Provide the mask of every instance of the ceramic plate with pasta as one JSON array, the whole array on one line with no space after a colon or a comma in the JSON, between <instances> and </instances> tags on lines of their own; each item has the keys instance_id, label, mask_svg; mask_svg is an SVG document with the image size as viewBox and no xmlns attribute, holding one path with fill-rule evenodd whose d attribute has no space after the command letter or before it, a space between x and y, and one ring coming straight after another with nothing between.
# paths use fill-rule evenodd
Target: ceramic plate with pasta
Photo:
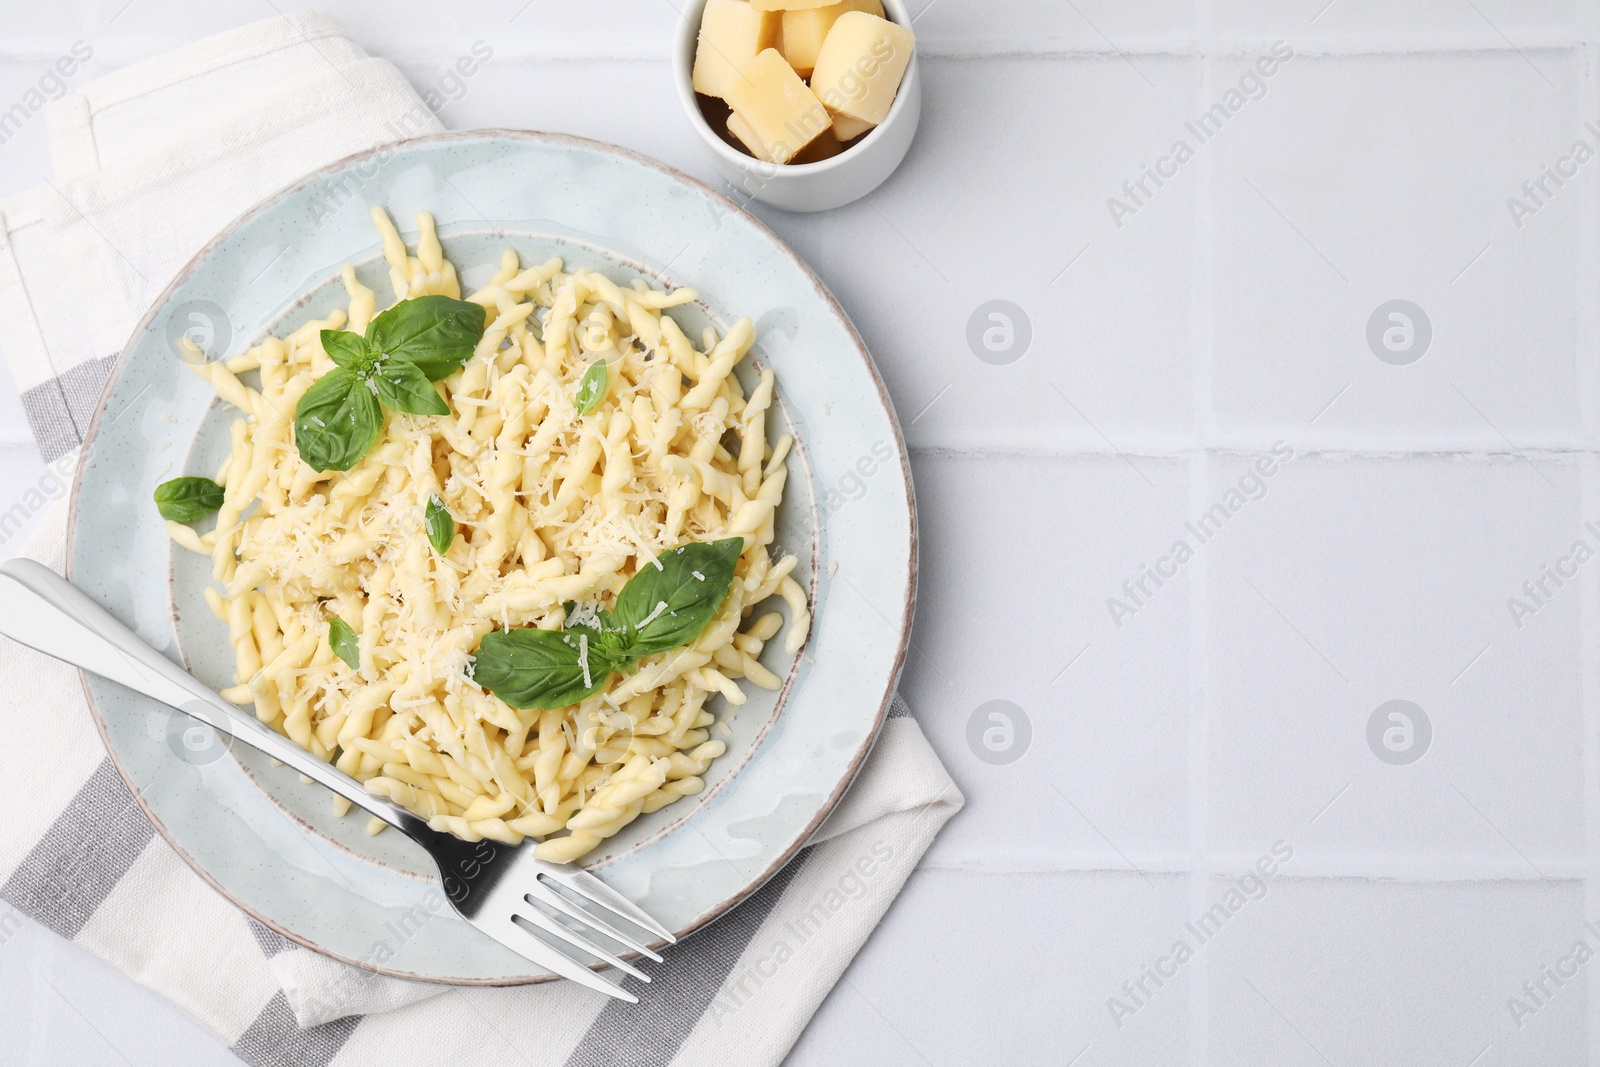
<instances>
[{"instance_id":1,"label":"ceramic plate with pasta","mask_svg":"<svg viewBox=\"0 0 1600 1067\"><path fill-rule=\"evenodd\" d=\"M848 319L795 255L728 201L652 161L578 139L504 132L429 137L338 162L244 216L202 251L159 300L120 358L89 433L73 498L69 576L241 708L446 833L588 865L685 935L726 911L790 859L850 785L883 722L904 652L915 577L915 525L903 445L877 376ZM91 704L118 769L153 822L191 865L256 919L307 947L396 976L440 982L510 984L546 977L436 908L439 890L419 849L290 772L112 684L86 678ZM409 934L371 957L384 924Z\"/></svg>"}]
</instances>

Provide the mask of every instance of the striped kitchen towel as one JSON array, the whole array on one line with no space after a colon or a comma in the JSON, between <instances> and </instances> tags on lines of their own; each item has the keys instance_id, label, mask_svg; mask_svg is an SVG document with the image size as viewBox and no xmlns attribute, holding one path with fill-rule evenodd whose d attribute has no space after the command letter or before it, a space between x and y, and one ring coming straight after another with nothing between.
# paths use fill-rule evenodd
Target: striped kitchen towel
<instances>
[{"instance_id":1,"label":"striped kitchen towel","mask_svg":"<svg viewBox=\"0 0 1600 1067\"><path fill-rule=\"evenodd\" d=\"M295 946L236 910L156 837L103 752L75 670L4 641L0 646L0 776L14 802L0 833L0 898L180 1005L252 1065L524 1062L528 1064L774 1064L782 1059L962 798L900 700L855 787L795 861L743 905L673 950L633 1007L565 983L508 989L455 989L384 979ZM290 15L234 31L105 77L53 105L49 118L56 178L43 187L0 201L0 345L22 389L23 404L52 473L68 474L104 377L143 309L191 255L238 213L309 170L365 147L440 128L432 113L388 63L368 57L323 15ZM64 503L48 505L26 554L60 571L66 531Z\"/></svg>"}]
</instances>

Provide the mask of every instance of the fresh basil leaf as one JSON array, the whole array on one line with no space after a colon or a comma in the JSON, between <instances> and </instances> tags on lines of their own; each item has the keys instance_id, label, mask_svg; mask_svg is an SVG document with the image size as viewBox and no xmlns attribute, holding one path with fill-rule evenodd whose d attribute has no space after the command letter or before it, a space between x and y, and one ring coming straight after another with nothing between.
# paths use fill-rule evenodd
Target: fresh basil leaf
<instances>
[{"instance_id":1,"label":"fresh basil leaf","mask_svg":"<svg viewBox=\"0 0 1600 1067\"><path fill-rule=\"evenodd\" d=\"M613 617L624 630L628 655L640 658L690 643L697 639L725 601L744 542L740 536L714 542L690 542L660 555L658 565L645 563L617 596Z\"/></svg>"},{"instance_id":2,"label":"fresh basil leaf","mask_svg":"<svg viewBox=\"0 0 1600 1067\"><path fill-rule=\"evenodd\" d=\"M565 620L563 626L564 630L570 631L581 629L593 636L617 627L606 609L592 602L585 602L581 605L575 601L563 602Z\"/></svg>"},{"instance_id":3,"label":"fresh basil leaf","mask_svg":"<svg viewBox=\"0 0 1600 1067\"><path fill-rule=\"evenodd\" d=\"M337 366L359 371L371 365L373 357L365 340L362 335L345 331L324 329L320 333L321 342L325 351Z\"/></svg>"},{"instance_id":4,"label":"fresh basil leaf","mask_svg":"<svg viewBox=\"0 0 1600 1067\"><path fill-rule=\"evenodd\" d=\"M415 364L391 358L378 363L370 379L376 383L378 399L389 409L408 413L427 415L448 415L449 408L422 369Z\"/></svg>"},{"instance_id":5,"label":"fresh basil leaf","mask_svg":"<svg viewBox=\"0 0 1600 1067\"><path fill-rule=\"evenodd\" d=\"M439 496L433 495L425 508L425 523L428 539L438 555L442 557L447 554L454 540L457 531L456 522Z\"/></svg>"},{"instance_id":6,"label":"fresh basil leaf","mask_svg":"<svg viewBox=\"0 0 1600 1067\"><path fill-rule=\"evenodd\" d=\"M637 658L630 649L630 637L610 611L593 602L580 603L568 601L563 606L565 614L564 631L568 633L582 633L587 637L592 648L599 648L604 655L615 663L618 670L628 671Z\"/></svg>"},{"instance_id":7,"label":"fresh basil leaf","mask_svg":"<svg viewBox=\"0 0 1600 1067\"><path fill-rule=\"evenodd\" d=\"M605 396L609 382L609 371L606 361L602 358L594 361L581 379L574 398L575 409L580 416L588 415L597 408Z\"/></svg>"},{"instance_id":8,"label":"fresh basil leaf","mask_svg":"<svg viewBox=\"0 0 1600 1067\"><path fill-rule=\"evenodd\" d=\"M688 543L659 556L660 566L647 565L625 585L613 612L592 604L565 603L566 623L563 631L528 629L490 632L481 642L472 667L475 680L510 706L525 709L565 708L601 690L613 672L629 670L641 658L689 643L698 637L724 603L744 541L738 537L711 543Z\"/></svg>"},{"instance_id":9,"label":"fresh basil leaf","mask_svg":"<svg viewBox=\"0 0 1600 1067\"><path fill-rule=\"evenodd\" d=\"M316 471L349 470L366 455L382 430L383 412L376 395L353 371L337 366L312 385L297 403L294 424L295 443L302 459Z\"/></svg>"},{"instance_id":10,"label":"fresh basil leaf","mask_svg":"<svg viewBox=\"0 0 1600 1067\"><path fill-rule=\"evenodd\" d=\"M222 486L208 478L187 476L169 480L156 487L153 498L163 519L183 523L195 522L221 508L224 498L224 490Z\"/></svg>"},{"instance_id":11,"label":"fresh basil leaf","mask_svg":"<svg viewBox=\"0 0 1600 1067\"><path fill-rule=\"evenodd\" d=\"M330 620L328 640L332 651L353 670L360 670L360 649L359 638L352 628L340 617L336 616Z\"/></svg>"},{"instance_id":12,"label":"fresh basil leaf","mask_svg":"<svg viewBox=\"0 0 1600 1067\"><path fill-rule=\"evenodd\" d=\"M486 325L486 309L481 305L440 295L429 295L402 301L373 318L366 332L366 341L382 356L395 357L416 364L433 382L447 377L470 359Z\"/></svg>"},{"instance_id":13,"label":"fresh basil leaf","mask_svg":"<svg viewBox=\"0 0 1600 1067\"><path fill-rule=\"evenodd\" d=\"M473 661L473 679L511 707L522 709L551 709L568 707L602 690L617 667L616 662L588 641L588 634L526 628L506 631L492 631L483 638Z\"/></svg>"}]
</instances>

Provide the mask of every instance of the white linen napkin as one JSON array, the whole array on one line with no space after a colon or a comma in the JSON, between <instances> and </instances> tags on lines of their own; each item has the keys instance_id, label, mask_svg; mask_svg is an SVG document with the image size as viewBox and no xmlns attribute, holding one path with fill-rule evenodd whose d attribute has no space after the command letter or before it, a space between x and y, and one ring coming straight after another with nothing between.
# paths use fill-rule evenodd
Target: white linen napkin
<instances>
[{"instance_id":1,"label":"white linen napkin","mask_svg":"<svg viewBox=\"0 0 1600 1067\"><path fill-rule=\"evenodd\" d=\"M327 15L298 14L257 23L114 72L49 105L47 114L55 176L46 184L0 201L0 338L46 461L52 461L78 444L107 372L141 314L190 258L228 223L261 200L320 166L372 146L444 128L391 63L366 56Z\"/></svg>"},{"instance_id":2,"label":"white linen napkin","mask_svg":"<svg viewBox=\"0 0 1600 1067\"><path fill-rule=\"evenodd\" d=\"M187 866L145 821L103 751L74 669L0 641L0 776L14 802L0 830L0 898L185 1008L252 1065L483 1063L513 1057L534 1065L777 1063L782 1059L962 798L900 700L856 785L799 857L751 899L674 950L632 1007L565 983L510 989L459 989L389 980L301 949L239 912ZM25 554L61 570L65 535L64 484L109 367L148 303L204 242L249 206L314 168L367 147L441 127L391 64L367 57L329 17L299 13L248 26L109 75L54 104L50 119L55 180L0 202L0 340L51 473L34 496L55 498Z\"/></svg>"}]
</instances>

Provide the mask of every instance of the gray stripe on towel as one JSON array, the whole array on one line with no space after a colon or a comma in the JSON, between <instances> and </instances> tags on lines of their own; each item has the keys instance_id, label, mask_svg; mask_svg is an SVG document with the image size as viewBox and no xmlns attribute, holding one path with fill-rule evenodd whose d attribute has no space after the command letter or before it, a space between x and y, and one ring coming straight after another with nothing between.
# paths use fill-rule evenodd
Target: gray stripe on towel
<instances>
[{"instance_id":1,"label":"gray stripe on towel","mask_svg":"<svg viewBox=\"0 0 1600 1067\"><path fill-rule=\"evenodd\" d=\"M567 1067L664 1067L672 1062L682 1045L723 987L725 980L812 851L807 847L746 901L670 953L662 966L639 960L639 965L654 979L650 985L631 987L641 997L637 1006L613 1000L604 1007L567 1061Z\"/></svg>"},{"instance_id":2,"label":"gray stripe on towel","mask_svg":"<svg viewBox=\"0 0 1600 1067\"><path fill-rule=\"evenodd\" d=\"M74 939L134 863L155 833L131 796L109 759L104 760L0 889L0 896L57 934L68 939Z\"/></svg>"},{"instance_id":3,"label":"gray stripe on towel","mask_svg":"<svg viewBox=\"0 0 1600 1067\"><path fill-rule=\"evenodd\" d=\"M295 948L294 943L253 918L247 917L248 928L264 955L269 959Z\"/></svg>"},{"instance_id":4,"label":"gray stripe on towel","mask_svg":"<svg viewBox=\"0 0 1600 1067\"><path fill-rule=\"evenodd\" d=\"M58 377L23 391L20 395L21 402L46 463L50 463L80 446L108 375L115 361L115 355L85 360L61 373Z\"/></svg>"},{"instance_id":5,"label":"gray stripe on towel","mask_svg":"<svg viewBox=\"0 0 1600 1067\"><path fill-rule=\"evenodd\" d=\"M361 1021L361 1016L350 1016L307 1029L299 1028L284 993L280 991L269 1002L246 1031L229 1050L252 1067L326 1067L339 1053Z\"/></svg>"}]
</instances>

